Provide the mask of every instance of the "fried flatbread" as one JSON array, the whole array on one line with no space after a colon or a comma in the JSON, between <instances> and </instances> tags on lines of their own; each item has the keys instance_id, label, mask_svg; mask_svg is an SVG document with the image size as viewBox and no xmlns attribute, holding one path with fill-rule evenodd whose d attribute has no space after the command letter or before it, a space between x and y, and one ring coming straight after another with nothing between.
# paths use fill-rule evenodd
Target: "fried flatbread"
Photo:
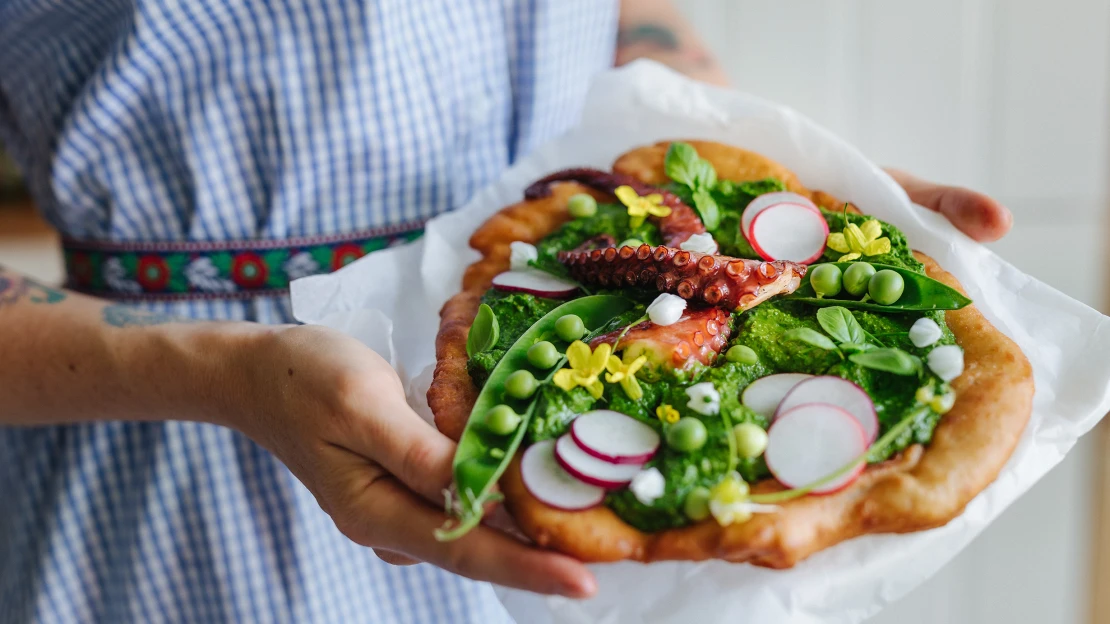
<instances>
[{"instance_id":1,"label":"fried flatbread","mask_svg":"<svg viewBox=\"0 0 1110 624\"><path fill-rule=\"evenodd\" d=\"M942 526L960 514L969 501L995 479L1015 448L1031 414L1034 386L1031 366L1017 345L991 325L973 305L946 313L946 321L964 351L965 372L951 383L958 397L953 409L942 417L928 446L913 445L888 461L870 467L850 486L834 494L802 497L782 504L779 512L755 515L750 521L723 527L711 519L680 528L646 534L627 524L606 506L580 511L560 511L538 501L525 489L515 460L500 482L507 508L525 534L541 546L560 551L588 562L719 559L785 569L818 551L853 537L874 533L904 533ZM465 272L462 291L443 306L437 344L437 366L428 397L438 428L455 440L461 435L478 392L466 371L466 336L480 300L495 275L509 268L509 244L514 241L537 242L569 219L565 207L568 196L585 191L608 201L612 199L573 183L557 184L550 197L513 204L493 216L471 237L470 244L484 256ZM716 169L720 178L743 182L773 176L784 180L790 190L805 194L827 208L840 205L833 196L805 189L790 171L759 154L716 143L689 141ZM666 181L662 163L668 142L633 150L617 159L613 169L657 185ZM928 257L917 253L928 275L962 291L957 280ZM754 492L773 492L782 487L770 478L752 487Z\"/></svg>"}]
</instances>

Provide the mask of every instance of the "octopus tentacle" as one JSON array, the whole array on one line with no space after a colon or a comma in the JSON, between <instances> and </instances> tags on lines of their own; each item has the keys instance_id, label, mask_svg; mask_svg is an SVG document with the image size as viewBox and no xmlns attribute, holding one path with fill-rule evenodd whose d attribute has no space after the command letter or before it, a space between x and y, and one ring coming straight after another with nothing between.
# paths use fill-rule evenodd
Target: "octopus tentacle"
<instances>
[{"instance_id":1,"label":"octopus tentacle","mask_svg":"<svg viewBox=\"0 0 1110 624\"><path fill-rule=\"evenodd\" d=\"M653 247L645 244L636 248L628 247L559 252L558 260L567 266L573 279L606 287L639 286L675 294L685 299L734 310L747 310L775 295L793 293L808 269L805 265L784 261L769 262L688 251L666 246Z\"/></svg>"},{"instance_id":2,"label":"octopus tentacle","mask_svg":"<svg viewBox=\"0 0 1110 624\"><path fill-rule=\"evenodd\" d=\"M623 350L626 361L645 354L652 363L683 369L696 362L710 366L726 345L732 330L730 314L720 308L711 307L697 310L687 310L677 322L668 326L658 326L647 320L634 326L625 333L622 328L595 338L589 345L593 348L602 343L612 344L616 350Z\"/></svg>"},{"instance_id":3,"label":"octopus tentacle","mask_svg":"<svg viewBox=\"0 0 1110 624\"><path fill-rule=\"evenodd\" d=\"M649 185L632 176L589 168L572 168L556 172L538 180L528 187L524 193L526 199L536 199L548 196L550 192L550 185L556 182L573 181L603 192L613 193L618 186L629 186L639 195L660 194L663 199L662 203L672 209L670 215L660 218L652 217L659 227L664 243L669 246L676 247L693 235L705 233L705 227L697 213L672 192Z\"/></svg>"}]
</instances>

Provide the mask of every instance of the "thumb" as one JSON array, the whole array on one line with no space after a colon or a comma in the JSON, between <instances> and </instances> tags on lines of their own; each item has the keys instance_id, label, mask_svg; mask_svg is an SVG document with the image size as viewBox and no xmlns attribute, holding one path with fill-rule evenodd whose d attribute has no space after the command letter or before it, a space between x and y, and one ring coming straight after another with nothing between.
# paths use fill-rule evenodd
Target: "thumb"
<instances>
[{"instance_id":1,"label":"thumb","mask_svg":"<svg viewBox=\"0 0 1110 624\"><path fill-rule=\"evenodd\" d=\"M961 187L939 185L923 180L905 172L893 169L886 169L887 173L905 190L913 202L943 215L959 229L975 240L985 242L997 240L1005 235L1012 226L1012 215L1006 207L986 195Z\"/></svg>"},{"instance_id":2,"label":"thumb","mask_svg":"<svg viewBox=\"0 0 1110 624\"><path fill-rule=\"evenodd\" d=\"M379 399L371 409L374 413L365 415L353 429L351 439L341 443L351 450L379 464L407 487L438 507L443 506L444 492L453 479L452 467L456 444L437 430L412 410L402 397L385 396Z\"/></svg>"}]
</instances>

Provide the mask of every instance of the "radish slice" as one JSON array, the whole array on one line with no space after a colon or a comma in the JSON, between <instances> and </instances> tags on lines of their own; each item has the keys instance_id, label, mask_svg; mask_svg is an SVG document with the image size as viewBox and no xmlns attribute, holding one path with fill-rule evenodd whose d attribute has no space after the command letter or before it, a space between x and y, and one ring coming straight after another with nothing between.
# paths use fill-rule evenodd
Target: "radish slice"
<instances>
[{"instance_id":1,"label":"radish slice","mask_svg":"<svg viewBox=\"0 0 1110 624\"><path fill-rule=\"evenodd\" d=\"M767 419L771 419L775 413L784 397L796 386L802 382L813 377L812 375L799 373L783 373L771 375L757 379L747 386L741 396L741 403L745 406Z\"/></svg>"},{"instance_id":2,"label":"radish slice","mask_svg":"<svg viewBox=\"0 0 1110 624\"><path fill-rule=\"evenodd\" d=\"M577 417L571 424L570 433L578 447L588 454L603 461L615 464L633 464L640 465L648 461L656 452L660 444L660 435L649 426L633 418L621 413L609 410L598 410L585 413Z\"/></svg>"},{"instance_id":3,"label":"radish slice","mask_svg":"<svg viewBox=\"0 0 1110 624\"><path fill-rule=\"evenodd\" d=\"M641 469L642 464L615 464L597 458L585 452L574 440L570 434L565 434L556 441L554 454L556 461L569 473L585 483L603 488L614 489L627 485Z\"/></svg>"},{"instance_id":4,"label":"radish slice","mask_svg":"<svg viewBox=\"0 0 1110 624\"><path fill-rule=\"evenodd\" d=\"M805 205L786 203L780 203L769 207L758 214L751 224L749 241L758 254L766 260L782 260L808 264L820 258L824 251L829 232L827 222L817 209Z\"/></svg>"},{"instance_id":5,"label":"radish slice","mask_svg":"<svg viewBox=\"0 0 1110 624\"><path fill-rule=\"evenodd\" d=\"M831 405L809 403L783 413L768 430L768 442L764 457L769 470L780 483L789 488L803 487L831 475L865 452L867 446L862 428L853 416L841 408ZM815 494L831 493L843 488L855 480L863 470L865 463L861 461L857 467L833 481L813 490Z\"/></svg>"},{"instance_id":6,"label":"radish slice","mask_svg":"<svg viewBox=\"0 0 1110 624\"><path fill-rule=\"evenodd\" d=\"M492 283L495 288L508 292L522 292L548 298L564 298L571 295L579 288L578 284L537 269L527 269L523 270L512 270L499 274L493 278Z\"/></svg>"},{"instance_id":7,"label":"radish slice","mask_svg":"<svg viewBox=\"0 0 1110 624\"><path fill-rule=\"evenodd\" d=\"M835 376L818 376L798 384L784 397L776 411L776 417L800 405L814 403L834 405L846 411L858 421L865 435L865 440L868 445L876 440L879 430L879 425L873 401L867 393L855 383Z\"/></svg>"},{"instance_id":8,"label":"radish slice","mask_svg":"<svg viewBox=\"0 0 1110 624\"><path fill-rule=\"evenodd\" d=\"M789 203L807 206L819 211L816 205L808 198L800 194L789 192L774 192L761 195L752 200L746 207L741 218L741 232L750 242L751 236L751 225L756 216L764 210L774 205L782 203Z\"/></svg>"},{"instance_id":9,"label":"radish slice","mask_svg":"<svg viewBox=\"0 0 1110 624\"><path fill-rule=\"evenodd\" d=\"M545 504L564 510L581 510L599 505L604 500L605 492L602 488L587 484L569 474L557 463L554 453L555 442L551 439L532 444L523 454L520 466L523 483L531 494Z\"/></svg>"}]
</instances>

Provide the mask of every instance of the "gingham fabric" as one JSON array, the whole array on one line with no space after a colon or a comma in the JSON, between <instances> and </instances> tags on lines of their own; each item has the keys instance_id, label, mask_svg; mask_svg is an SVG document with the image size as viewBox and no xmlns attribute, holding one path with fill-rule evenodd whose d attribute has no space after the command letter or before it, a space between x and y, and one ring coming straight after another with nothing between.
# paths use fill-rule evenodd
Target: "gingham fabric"
<instances>
[{"instance_id":1,"label":"gingham fabric","mask_svg":"<svg viewBox=\"0 0 1110 624\"><path fill-rule=\"evenodd\" d=\"M37 203L51 222L68 237L104 241L218 241L327 235L416 222L458 206L518 157L575 122L590 75L612 64L617 6L610 0L0 0L0 140L22 165ZM0 622L496 622L508 619L489 588L426 566L392 568L339 534L304 487L272 456L236 432L208 425L172 422L154 424L116 423L40 428L0 428ZM276 298L148 303L152 309L200 318L290 322L286 300Z\"/></svg>"}]
</instances>

